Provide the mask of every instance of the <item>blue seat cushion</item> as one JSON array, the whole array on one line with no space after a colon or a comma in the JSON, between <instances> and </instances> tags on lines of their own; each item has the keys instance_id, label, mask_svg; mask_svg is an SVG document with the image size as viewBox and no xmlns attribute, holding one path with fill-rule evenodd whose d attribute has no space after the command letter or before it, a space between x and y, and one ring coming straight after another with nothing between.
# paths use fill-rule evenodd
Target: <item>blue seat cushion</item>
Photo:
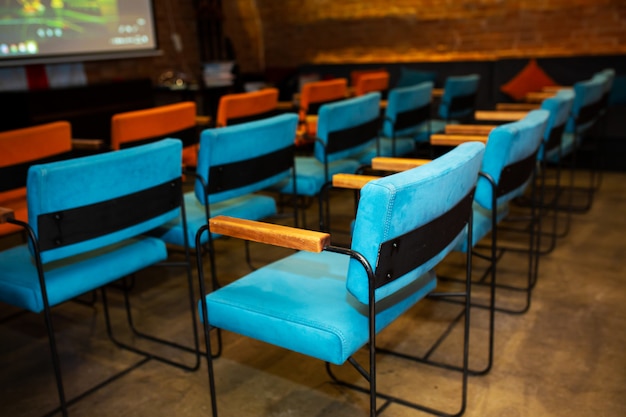
<instances>
[{"instance_id":1,"label":"blue seat cushion","mask_svg":"<svg viewBox=\"0 0 626 417\"><path fill-rule=\"evenodd\" d=\"M215 203L210 204L210 216L224 215L250 220L260 220L277 214L276 202L272 197L260 194L249 194L234 198ZM190 247L195 248L195 237L196 233L201 227L207 223L205 208L196 197L194 192L189 192L184 195L185 206L187 221L189 243ZM182 219L178 218L154 230L151 235L158 237L168 243L179 246L184 246L184 236L182 224ZM208 240L208 233L203 233L201 243L205 244ZM220 236L214 233L212 238L217 238Z\"/></svg>"},{"instance_id":2,"label":"blue seat cushion","mask_svg":"<svg viewBox=\"0 0 626 417\"><path fill-rule=\"evenodd\" d=\"M128 240L80 255L48 263L44 267L49 304L53 306L100 287L149 266L167 259L166 245L161 240L149 237L142 237ZM38 313L44 308L36 266L27 245L20 245L0 252L0 301Z\"/></svg>"},{"instance_id":3,"label":"blue seat cushion","mask_svg":"<svg viewBox=\"0 0 626 417\"><path fill-rule=\"evenodd\" d=\"M367 306L358 302L346 289L346 277L348 270L349 256L328 252L316 253L299 252L257 270L238 280L207 295L206 300L209 313L209 323L214 326L336 364L342 364L369 340L368 329ZM436 287L436 277L431 271L418 279L403 292L379 301L376 322L377 333Z\"/></svg>"},{"instance_id":4,"label":"blue seat cushion","mask_svg":"<svg viewBox=\"0 0 626 417\"><path fill-rule=\"evenodd\" d=\"M315 158L311 157L296 157L295 162L297 195L309 196L311 197L317 195L326 181L324 169L324 164ZM328 163L329 182L333 175L339 173L355 173L360 165L359 161L352 159L341 159ZM292 179L284 180L276 186L269 189L285 194L293 194L293 186Z\"/></svg>"}]
</instances>

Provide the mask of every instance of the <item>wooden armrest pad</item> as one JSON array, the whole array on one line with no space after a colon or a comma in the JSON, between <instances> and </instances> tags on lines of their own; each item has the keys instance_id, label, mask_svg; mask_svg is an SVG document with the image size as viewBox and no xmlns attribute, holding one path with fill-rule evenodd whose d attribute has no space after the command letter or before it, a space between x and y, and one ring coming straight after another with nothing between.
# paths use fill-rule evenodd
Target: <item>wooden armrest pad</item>
<instances>
[{"instance_id":1,"label":"wooden armrest pad","mask_svg":"<svg viewBox=\"0 0 626 417\"><path fill-rule=\"evenodd\" d=\"M11 208L0 207L0 224L5 223L6 223L8 219L14 219L14 210L10 209Z\"/></svg>"},{"instance_id":2,"label":"wooden armrest pad","mask_svg":"<svg viewBox=\"0 0 626 417\"><path fill-rule=\"evenodd\" d=\"M496 111L531 111L529 110L539 109L541 105L538 103L496 103Z\"/></svg>"},{"instance_id":3,"label":"wooden armrest pad","mask_svg":"<svg viewBox=\"0 0 626 417\"><path fill-rule=\"evenodd\" d=\"M486 120L507 122L512 121L516 121L521 119L525 117L528 113L528 111L486 111L484 110L480 111L475 111L475 120Z\"/></svg>"},{"instance_id":4,"label":"wooden armrest pad","mask_svg":"<svg viewBox=\"0 0 626 417\"><path fill-rule=\"evenodd\" d=\"M525 101L533 103L538 103L542 101L547 98L552 97L555 93L554 91L544 92L545 91L542 91L538 92L532 92L528 93L525 97Z\"/></svg>"},{"instance_id":5,"label":"wooden armrest pad","mask_svg":"<svg viewBox=\"0 0 626 417\"><path fill-rule=\"evenodd\" d=\"M430 138L431 145L442 146L456 146L468 142L473 142L477 141L479 142L486 143L489 135L463 135L441 134L433 134Z\"/></svg>"},{"instance_id":6,"label":"wooden armrest pad","mask_svg":"<svg viewBox=\"0 0 626 417\"><path fill-rule=\"evenodd\" d=\"M196 119L196 124L199 126L210 126L211 122L212 124L212 120L211 116L205 115L197 115L195 121Z\"/></svg>"},{"instance_id":7,"label":"wooden armrest pad","mask_svg":"<svg viewBox=\"0 0 626 417\"><path fill-rule=\"evenodd\" d=\"M570 89L571 91L572 87L571 86L553 85L551 86L544 86L542 89L543 92L558 92L559 90L566 89Z\"/></svg>"},{"instance_id":8,"label":"wooden armrest pad","mask_svg":"<svg viewBox=\"0 0 626 417\"><path fill-rule=\"evenodd\" d=\"M433 88L432 91L432 97L442 97L444 92L444 89L442 88Z\"/></svg>"},{"instance_id":9,"label":"wooden armrest pad","mask_svg":"<svg viewBox=\"0 0 626 417\"><path fill-rule=\"evenodd\" d=\"M334 187L337 187L351 189L361 189L364 185L370 181L380 178L381 177L353 174L335 174L332 178L332 183Z\"/></svg>"},{"instance_id":10,"label":"wooden armrest pad","mask_svg":"<svg viewBox=\"0 0 626 417\"><path fill-rule=\"evenodd\" d=\"M330 245L330 234L286 226L222 216L217 216L210 219L209 224L211 232L219 234L252 241L293 249L314 252L321 252L325 247Z\"/></svg>"},{"instance_id":11,"label":"wooden armrest pad","mask_svg":"<svg viewBox=\"0 0 626 417\"><path fill-rule=\"evenodd\" d=\"M400 172L398 171L403 171L424 165L431 161L428 159L406 158L382 157L376 157L372 159L372 167L374 170L393 171Z\"/></svg>"},{"instance_id":12,"label":"wooden armrest pad","mask_svg":"<svg viewBox=\"0 0 626 417\"><path fill-rule=\"evenodd\" d=\"M487 135L498 125L477 125L455 124L449 124L445 126L445 134L466 135L476 135L480 136Z\"/></svg>"},{"instance_id":13,"label":"wooden armrest pad","mask_svg":"<svg viewBox=\"0 0 626 417\"><path fill-rule=\"evenodd\" d=\"M72 138L72 148L82 150L99 150L104 148L104 141L100 139L84 139Z\"/></svg>"},{"instance_id":14,"label":"wooden armrest pad","mask_svg":"<svg viewBox=\"0 0 626 417\"><path fill-rule=\"evenodd\" d=\"M295 107L293 102L285 101L281 101L277 103L277 109L285 111L286 110L294 110L297 108Z\"/></svg>"}]
</instances>

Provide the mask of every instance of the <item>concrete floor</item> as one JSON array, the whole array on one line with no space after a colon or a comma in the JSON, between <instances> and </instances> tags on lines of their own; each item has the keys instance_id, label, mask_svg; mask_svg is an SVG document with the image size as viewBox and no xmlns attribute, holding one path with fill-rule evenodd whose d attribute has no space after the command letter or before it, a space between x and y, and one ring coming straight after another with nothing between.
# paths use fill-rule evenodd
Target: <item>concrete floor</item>
<instances>
[{"instance_id":1,"label":"concrete floor","mask_svg":"<svg viewBox=\"0 0 626 417\"><path fill-rule=\"evenodd\" d=\"M490 374L469 378L467 417L605 416L626 416L626 240L626 173L607 173L590 212L573 216L570 234L558 241L555 251L541 258L539 280L532 295L532 305L526 314L496 313L495 362ZM322 362L232 334L224 334L224 353L215 363L220 414L225 417L272 416L367 416L367 397L331 383ZM143 365L69 407L71 417L124 416L207 416L211 414L205 361L196 372L184 371L151 359ZM42 416L58 405L43 317L0 304L0 416ZM100 294L94 305L70 302L52 309L67 393L70 398L142 358L117 347L107 339ZM145 329L191 345L188 305L181 270L154 268L139 275L132 292L137 323ZM379 359L379 388L452 412L457 410L460 374L383 355ZM380 345L400 350L424 352L457 313L458 305L426 299L380 335ZM240 241L223 239L217 245L220 276L225 283L246 271L243 246ZM487 328L486 311L472 308L471 365L478 368L485 364ZM525 282L526 255L508 251L498 264L499 281L521 285ZM114 288L107 292L119 338L140 346L153 346L127 335L121 293ZM340 231L349 219L351 199L333 195L333 210L338 242L348 236ZM458 325L434 354L433 359L455 363L460 344ZM500 291L498 302L500 307L518 309L524 305L523 293ZM252 254L256 265L278 258L287 252L254 246ZM386 417L422 416L426 414L394 403L381 414ZM442 275L458 273L459 259L452 256L439 268ZM178 350L155 348L171 356L193 364L193 357ZM336 371L351 380L359 381L349 367ZM476 260L476 272L485 266Z\"/></svg>"}]
</instances>

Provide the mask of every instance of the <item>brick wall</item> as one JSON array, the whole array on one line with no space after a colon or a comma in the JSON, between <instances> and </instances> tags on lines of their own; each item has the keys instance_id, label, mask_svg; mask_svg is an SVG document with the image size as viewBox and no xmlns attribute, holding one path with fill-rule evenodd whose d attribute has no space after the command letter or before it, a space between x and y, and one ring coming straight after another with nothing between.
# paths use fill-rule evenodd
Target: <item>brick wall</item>
<instances>
[{"instance_id":1,"label":"brick wall","mask_svg":"<svg viewBox=\"0 0 626 417\"><path fill-rule=\"evenodd\" d=\"M233 0L224 3L227 34L233 41L242 70L254 72L266 67L293 67L303 63L380 62L437 61L515 57L572 56L594 54L626 54L626 2L622 0L345 0L338 1L288 0Z\"/></svg>"}]
</instances>

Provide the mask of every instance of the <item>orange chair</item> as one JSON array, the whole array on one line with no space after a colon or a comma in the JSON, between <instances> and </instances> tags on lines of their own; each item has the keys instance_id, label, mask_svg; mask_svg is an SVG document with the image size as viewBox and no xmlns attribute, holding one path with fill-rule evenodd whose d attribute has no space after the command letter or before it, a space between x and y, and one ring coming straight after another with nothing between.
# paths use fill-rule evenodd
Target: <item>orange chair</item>
<instances>
[{"instance_id":1,"label":"orange chair","mask_svg":"<svg viewBox=\"0 0 626 417\"><path fill-rule=\"evenodd\" d=\"M196 103L189 101L159 106L152 108L132 111L115 114L112 118L111 131L111 147L114 151L143 144L168 137L180 139L183 143L183 164L187 167L195 167L197 159L198 135L196 116Z\"/></svg>"},{"instance_id":2,"label":"orange chair","mask_svg":"<svg viewBox=\"0 0 626 417\"><path fill-rule=\"evenodd\" d=\"M371 92L381 92L385 97L387 91L389 88L389 73L385 72L378 72L374 73L364 74L359 77L355 86L354 87L354 92L355 96L359 96L364 95Z\"/></svg>"},{"instance_id":3,"label":"orange chair","mask_svg":"<svg viewBox=\"0 0 626 417\"><path fill-rule=\"evenodd\" d=\"M361 76L365 75L383 73L389 73L385 68L375 68L371 69L367 69L353 70L350 73L350 87L355 88L358 83Z\"/></svg>"},{"instance_id":4,"label":"orange chair","mask_svg":"<svg viewBox=\"0 0 626 417\"><path fill-rule=\"evenodd\" d=\"M343 78L312 82L305 84L302 88L300 96L298 140L301 142L308 142L317 135L317 115L320 107L324 104L344 99L346 98L348 93L347 80Z\"/></svg>"},{"instance_id":5,"label":"orange chair","mask_svg":"<svg viewBox=\"0 0 626 417\"><path fill-rule=\"evenodd\" d=\"M26 180L29 167L37 163L50 162L71 157L72 146L71 127L70 123L65 121L59 121L36 126L23 128L0 132L0 207L5 207L14 210L15 218L22 221L28 221L26 197ZM25 230L22 227L3 222L0 226L0 237Z\"/></svg>"},{"instance_id":6,"label":"orange chair","mask_svg":"<svg viewBox=\"0 0 626 417\"><path fill-rule=\"evenodd\" d=\"M279 90L275 88L268 88L253 92L227 94L221 97L219 102L215 126L220 127L257 120L273 116L277 114Z\"/></svg>"}]
</instances>

